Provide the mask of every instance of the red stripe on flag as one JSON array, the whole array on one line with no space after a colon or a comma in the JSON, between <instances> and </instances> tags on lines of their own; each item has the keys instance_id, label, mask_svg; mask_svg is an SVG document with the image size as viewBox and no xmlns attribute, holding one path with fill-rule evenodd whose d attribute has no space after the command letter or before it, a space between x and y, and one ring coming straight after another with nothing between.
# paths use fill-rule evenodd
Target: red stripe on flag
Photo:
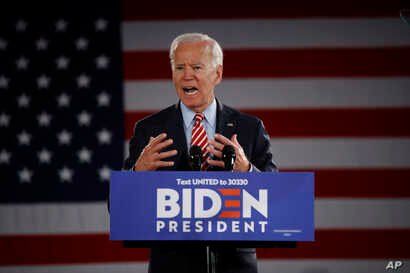
<instances>
[{"instance_id":1,"label":"red stripe on flag","mask_svg":"<svg viewBox=\"0 0 410 273\"><path fill-rule=\"evenodd\" d=\"M79 234L77 235L48 235L28 236L24 235L18 236L0 236L0 265L54 264L100 262L125 261L147 261L149 253L148 249L123 248L122 242L110 241L108 234Z\"/></svg>"},{"instance_id":2,"label":"red stripe on flag","mask_svg":"<svg viewBox=\"0 0 410 273\"><path fill-rule=\"evenodd\" d=\"M169 5L165 2L161 4L161 9L155 4L147 2L138 2L130 0L123 0L123 18L126 20L176 20L199 19L218 19L237 18L296 18L319 17L383 17L387 16L398 17L398 11L402 6L399 1L386 1L379 3L367 0L358 2L356 1L348 1L330 2L325 0L293 3L295 2L279 2L274 5L252 5L246 4L246 6L237 5L233 6L231 2L219 2L217 8L211 5L210 7L202 6L199 10L197 7L190 5L181 6Z\"/></svg>"},{"instance_id":3,"label":"red stripe on flag","mask_svg":"<svg viewBox=\"0 0 410 273\"><path fill-rule=\"evenodd\" d=\"M247 109L243 109L244 112L254 115L262 119L267 131L271 137L406 137L410 136L410 126L405 126L408 122L408 117L410 117L410 108L392 108L364 109L353 108L351 109L273 109L261 109L255 110ZM132 135L135 122L154 112L148 112L139 111L137 112L126 112L125 119L125 134L126 139L130 139Z\"/></svg>"},{"instance_id":4,"label":"red stripe on flag","mask_svg":"<svg viewBox=\"0 0 410 273\"><path fill-rule=\"evenodd\" d=\"M244 110L244 112L254 115L262 119L269 134L274 137L406 137L410 136L410 126L404 126L410 116L410 108L385 108L361 109L357 108L345 109L329 109L322 108L318 109L274 110L270 109Z\"/></svg>"},{"instance_id":5,"label":"red stripe on flag","mask_svg":"<svg viewBox=\"0 0 410 273\"><path fill-rule=\"evenodd\" d=\"M286 169L280 171L301 171L305 172L310 171L314 172L315 176L315 196L319 198L403 198L410 197L410 169L336 169L314 170L306 170Z\"/></svg>"},{"instance_id":6,"label":"red stripe on flag","mask_svg":"<svg viewBox=\"0 0 410 273\"><path fill-rule=\"evenodd\" d=\"M149 253L148 249L131 248L123 248L120 242L110 242L107 234L88 234L86 235L52 235L30 236L0 236L0 265L28 265L51 264L96 263L101 263L135 261L148 261ZM379 258L388 259L397 258L406 259L410 258L408 247L410 243L410 230L405 229L401 230L322 230L316 231L315 242L306 242L298 243L297 249L258 249L258 257L263 259L274 258L304 258L321 259L325 258L342 259L375 259Z\"/></svg>"},{"instance_id":7,"label":"red stripe on flag","mask_svg":"<svg viewBox=\"0 0 410 273\"><path fill-rule=\"evenodd\" d=\"M346 48L324 49L258 49L224 50L224 78L275 78L298 77L367 77L390 76L410 76L410 47L386 47L384 48ZM126 80L149 79L171 79L171 73L168 52L164 51L128 51L123 53L124 65L124 76Z\"/></svg>"}]
</instances>

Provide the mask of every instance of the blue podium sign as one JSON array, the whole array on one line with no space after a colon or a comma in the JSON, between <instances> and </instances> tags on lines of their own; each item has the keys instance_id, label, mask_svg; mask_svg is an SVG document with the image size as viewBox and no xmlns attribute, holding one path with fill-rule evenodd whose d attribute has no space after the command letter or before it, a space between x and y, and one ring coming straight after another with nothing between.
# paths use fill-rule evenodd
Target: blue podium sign
<instances>
[{"instance_id":1,"label":"blue podium sign","mask_svg":"<svg viewBox=\"0 0 410 273\"><path fill-rule=\"evenodd\" d=\"M169 172L163 171L148 172L112 171L110 189L110 240L162 241L297 241L314 241L314 173L279 173L257 172L247 173L225 172Z\"/></svg>"}]
</instances>

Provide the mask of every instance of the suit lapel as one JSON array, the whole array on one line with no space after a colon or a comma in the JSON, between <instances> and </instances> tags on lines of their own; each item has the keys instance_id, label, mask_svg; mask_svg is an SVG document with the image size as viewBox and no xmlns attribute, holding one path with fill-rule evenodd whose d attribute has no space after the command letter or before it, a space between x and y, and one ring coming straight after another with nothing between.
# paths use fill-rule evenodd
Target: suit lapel
<instances>
[{"instance_id":1,"label":"suit lapel","mask_svg":"<svg viewBox=\"0 0 410 273\"><path fill-rule=\"evenodd\" d=\"M172 149L175 149L179 152L175 158L175 169L179 169L187 164L187 147L186 138L184 130L183 119L179 104L179 102L174 106L174 110L167 120L168 137L172 138L174 142L173 141Z\"/></svg>"},{"instance_id":2,"label":"suit lapel","mask_svg":"<svg viewBox=\"0 0 410 273\"><path fill-rule=\"evenodd\" d=\"M232 135L236 132L236 128L237 124L236 123L235 116L229 108L225 107L217 100L217 108L216 129L216 133L218 133L228 138L229 139L231 139ZM212 167L208 170L213 171L223 171L223 169L218 167Z\"/></svg>"},{"instance_id":3,"label":"suit lapel","mask_svg":"<svg viewBox=\"0 0 410 273\"><path fill-rule=\"evenodd\" d=\"M232 113L227 107L224 107L217 99L217 120L216 133L217 133L221 134L230 139L231 139L232 135L236 132L236 125L237 127L236 121L233 114Z\"/></svg>"}]
</instances>

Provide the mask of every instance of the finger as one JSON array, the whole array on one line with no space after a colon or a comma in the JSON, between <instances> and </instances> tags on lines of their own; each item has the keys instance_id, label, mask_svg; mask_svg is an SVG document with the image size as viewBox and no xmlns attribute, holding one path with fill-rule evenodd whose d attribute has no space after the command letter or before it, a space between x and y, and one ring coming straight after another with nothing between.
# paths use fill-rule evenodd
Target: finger
<instances>
[{"instance_id":1,"label":"finger","mask_svg":"<svg viewBox=\"0 0 410 273\"><path fill-rule=\"evenodd\" d=\"M173 142L173 140L172 139L168 139L159 143L153 143L151 151L154 152L158 152L166 147L170 146Z\"/></svg>"},{"instance_id":2,"label":"finger","mask_svg":"<svg viewBox=\"0 0 410 273\"><path fill-rule=\"evenodd\" d=\"M215 140L219 141L220 142L225 145L230 145L234 146L234 143L230 140L224 136L220 134L215 134Z\"/></svg>"},{"instance_id":3,"label":"finger","mask_svg":"<svg viewBox=\"0 0 410 273\"><path fill-rule=\"evenodd\" d=\"M247 156L244 153L244 151L242 147L237 138L238 136L236 133L234 136L233 142L234 142L236 146L234 147L237 154L242 155L245 157Z\"/></svg>"},{"instance_id":4,"label":"finger","mask_svg":"<svg viewBox=\"0 0 410 273\"><path fill-rule=\"evenodd\" d=\"M217 150L222 150L224 146L224 145L214 140L209 140L208 142Z\"/></svg>"},{"instance_id":5,"label":"finger","mask_svg":"<svg viewBox=\"0 0 410 273\"><path fill-rule=\"evenodd\" d=\"M154 144L159 143L163 141L167 136L167 134L166 133L162 133L157 136L153 138L152 143L152 144L156 145Z\"/></svg>"},{"instance_id":6,"label":"finger","mask_svg":"<svg viewBox=\"0 0 410 273\"><path fill-rule=\"evenodd\" d=\"M237 153L241 151L242 150L242 146L240 144L237 139L237 134L234 134L231 139L234 144L233 146L236 152Z\"/></svg>"},{"instance_id":7,"label":"finger","mask_svg":"<svg viewBox=\"0 0 410 273\"><path fill-rule=\"evenodd\" d=\"M155 162L154 163L154 164L157 168L162 167L170 167L174 165L174 162L172 161L157 161Z\"/></svg>"},{"instance_id":8,"label":"finger","mask_svg":"<svg viewBox=\"0 0 410 273\"><path fill-rule=\"evenodd\" d=\"M212 146L208 146L207 149L208 152L214 155L219 158L223 157L222 156L222 152L217 150L213 147Z\"/></svg>"},{"instance_id":9,"label":"finger","mask_svg":"<svg viewBox=\"0 0 410 273\"><path fill-rule=\"evenodd\" d=\"M170 151L159 153L157 158L160 160L163 159L173 156L177 154L177 150L172 150Z\"/></svg>"},{"instance_id":10,"label":"finger","mask_svg":"<svg viewBox=\"0 0 410 273\"><path fill-rule=\"evenodd\" d=\"M218 167L225 168L225 165L223 161L217 160L207 159L207 162L209 165Z\"/></svg>"},{"instance_id":11,"label":"finger","mask_svg":"<svg viewBox=\"0 0 410 273\"><path fill-rule=\"evenodd\" d=\"M150 136L149 140L146 146L147 147L151 145L153 140L154 140L154 137Z\"/></svg>"},{"instance_id":12,"label":"finger","mask_svg":"<svg viewBox=\"0 0 410 273\"><path fill-rule=\"evenodd\" d=\"M234 134L231 139L232 142L237 145L240 146L240 145L237 139L237 134Z\"/></svg>"}]
</instances>

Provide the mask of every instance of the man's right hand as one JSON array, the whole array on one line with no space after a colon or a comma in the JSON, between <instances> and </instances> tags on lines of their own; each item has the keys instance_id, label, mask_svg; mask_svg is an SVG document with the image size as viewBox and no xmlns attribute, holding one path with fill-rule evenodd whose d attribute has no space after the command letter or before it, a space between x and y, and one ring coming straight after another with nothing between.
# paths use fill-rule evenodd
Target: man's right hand
<instances>
[{"instance_id":1,"label":"man's right hand","mask_svg":"<svg viewBox=\"0 0 410 273\"><path fill-rule=\"evenodd\" d=\"M177 150L172 150L164 152L160 151L173 143L173 139L166 139L167 136L166 133L163 133L155 137L150 137L149 143L145 146L135 164L133 170L138 171L152 171L162 167L170 167L174 165L174 161L161 161L164 159L168 158L177 154Z\"/></svg>"}]
</instances>

